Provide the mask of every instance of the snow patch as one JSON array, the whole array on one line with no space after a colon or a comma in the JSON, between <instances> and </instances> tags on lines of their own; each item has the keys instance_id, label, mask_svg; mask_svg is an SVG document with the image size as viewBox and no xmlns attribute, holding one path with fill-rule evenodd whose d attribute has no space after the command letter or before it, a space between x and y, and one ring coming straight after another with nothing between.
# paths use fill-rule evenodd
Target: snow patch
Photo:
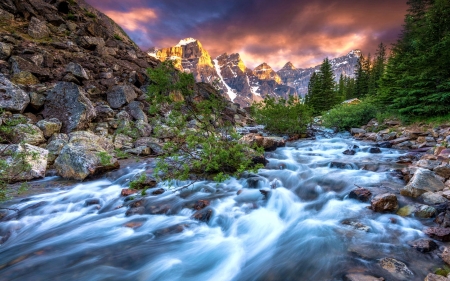
<instances>
[{"instance_id":1,"label":"snow patch","mask_svg":"<svg viewBox=\"0 0 450 281\"><path fill-rule=\"evenodd\" d=\"M186 45L190 43L196 42L197 40L193 38L187 38L180 40L180 42L175 46L178 47Z\"/></svg>"},{"instance_id":2,"label":"snow patch","mask_svg":"<svg viewBox=\"0 0 450 281\"><path fill-rule=\"evenodd\" d=\"M226 83L221 74L221 70L217 59L215 59L213 60L215 68L215 69L220 79L226 87L227 93L232 103L237 96L234 90L229 87Z\"/></svg>"}]
</instances>

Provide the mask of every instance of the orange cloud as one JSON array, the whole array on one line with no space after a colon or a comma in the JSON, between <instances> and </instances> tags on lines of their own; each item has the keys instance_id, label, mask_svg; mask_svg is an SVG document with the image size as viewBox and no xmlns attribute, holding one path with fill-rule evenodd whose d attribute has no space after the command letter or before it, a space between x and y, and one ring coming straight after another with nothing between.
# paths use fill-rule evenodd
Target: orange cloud
<instances>
[{"instance_id":1,"label":"orange cloud","mask_svg":"<svg viewBox=\"0 0 450 281\"><path fill-rule=\"evenodd\" d=\"M112 19L118 24L124 28L130 31L134 31L138 30L145 29L145 24L153 20L156 20L158 17L154 9L146 8L141 8L137 9L132 9L126 12L109 10L103 12Z\"/></svg>"}]
</instances>

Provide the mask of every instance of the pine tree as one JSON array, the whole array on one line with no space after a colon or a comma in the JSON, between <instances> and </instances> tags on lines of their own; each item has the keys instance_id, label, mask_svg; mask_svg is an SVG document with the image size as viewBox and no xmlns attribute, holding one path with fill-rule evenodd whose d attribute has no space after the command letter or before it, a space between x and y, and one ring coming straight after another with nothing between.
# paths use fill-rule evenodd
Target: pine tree
<instances>
[{"instance_id":1,"label":"pine tree","mask_svg":"<svg viewBox=\"0 0 450 281\"><path fill-rule=\"evenodd\" d=\"M382 77L384 73L386 65L386 46L382 43L381 42L378 46L373 64L373 65L369 81L369 86L368 95L371 96L376 96L377 93L380 86L380 80Z\"/></svg>"},{"instance_id":2,"label":"pine tree","mask_svg":"<svg viewBox=\"0 0 450 281\"><path fill-rule=\"evenodd\" d=\"M362 55L361 55L356 66L355 77L355 90L353 98L361 98L367 95L369 90L370 64L371 66L370 59L370 53L367 59Z\"/></svg>"}]
</instances>

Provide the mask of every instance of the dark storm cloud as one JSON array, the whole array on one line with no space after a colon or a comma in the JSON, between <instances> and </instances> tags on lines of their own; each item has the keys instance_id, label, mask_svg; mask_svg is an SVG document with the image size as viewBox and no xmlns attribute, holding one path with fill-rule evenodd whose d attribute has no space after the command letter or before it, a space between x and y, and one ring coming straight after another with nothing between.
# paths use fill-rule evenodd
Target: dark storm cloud
<instances>
[{"instance_id":1,"label":"dark storm cloud","mask_svg":"<svg viewBox=\"0 0 450 281\"><path fill-rule=\"evenodd\" d=\"M276 69L282 67L286 61L291 61L298 67L305 67L317 64L326 57L342 56L352 49L359 48L365 53L372 52L381 41L387 44L394 43L400 31L406 9L405 0L381 0L377 1L367 0L312 0L308 1L290 0L229 0L225 1L203 0L180 1L176 0L147 1L143 0L120 1L106 0L88 0L91 4L107 14L120 24L143 49L153 46L166 47L176 45L181 38L193 37L201 41L205 49L214 57L226 52L230 53L239 52L248 66L253 67L265 61Z\"/></svg>"}]
</instances>

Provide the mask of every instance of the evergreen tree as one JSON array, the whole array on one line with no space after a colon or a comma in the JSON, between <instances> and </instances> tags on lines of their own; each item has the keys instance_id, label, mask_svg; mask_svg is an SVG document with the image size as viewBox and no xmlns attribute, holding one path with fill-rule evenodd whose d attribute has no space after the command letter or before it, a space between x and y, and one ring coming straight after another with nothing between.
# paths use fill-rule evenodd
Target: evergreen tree
<instances>
[{"instance_id":1,"label":"evergreen tree","mask_svg":"<svg viewBox=\"0 0 450 281\"><path fill-rule=\"evenodd\" d=\"M345 89L346 91L346 87L345 83L346 79L341 73L337 87L337 93L338 102L342 102L342 101L346 100L346 94Z\"/></svg>"},{"instance_id":2,"label":"evergreen tree","mask_svg":"<svg viewBox=\"0 0 450 281\"><path fill-rule=\"evenodd\" d=\"M368 94L371 96L375 96L380 86L380 80L382 77L384 73L386 65L386 48L384 44L380 43L378 46L373 64L373 65L369 81L369 89Z\"/></svg>"},{"instance_id":3,"label":"evergreen tree","mask_svg":"<svg viewBox=\"0 0 450 281\"><path fill-rule=\"evenodd\" d=\"M330 109L339 102L335 91L335 87L334 74L331 68L331 65L327 57L321 65L319 72L312 75L308 86L308 93L305 99L305 104L306 104L313 108L314 114L319 114Z\"/></svg>"},{"instance_id":4,"label":"evergreen tree","mask_svg":"<svg viewBox=\"0 0 450 281\"><path fill-rule=\"evenodd\" d=\"M369 91L369 85L371 66L371 61L370 63L371 58L370 53L367 59L362 55L361 55L356 66L355 77L355 90L354 94L352 98L361 98L367 95Z\"/></svg>"}]
</instances>

